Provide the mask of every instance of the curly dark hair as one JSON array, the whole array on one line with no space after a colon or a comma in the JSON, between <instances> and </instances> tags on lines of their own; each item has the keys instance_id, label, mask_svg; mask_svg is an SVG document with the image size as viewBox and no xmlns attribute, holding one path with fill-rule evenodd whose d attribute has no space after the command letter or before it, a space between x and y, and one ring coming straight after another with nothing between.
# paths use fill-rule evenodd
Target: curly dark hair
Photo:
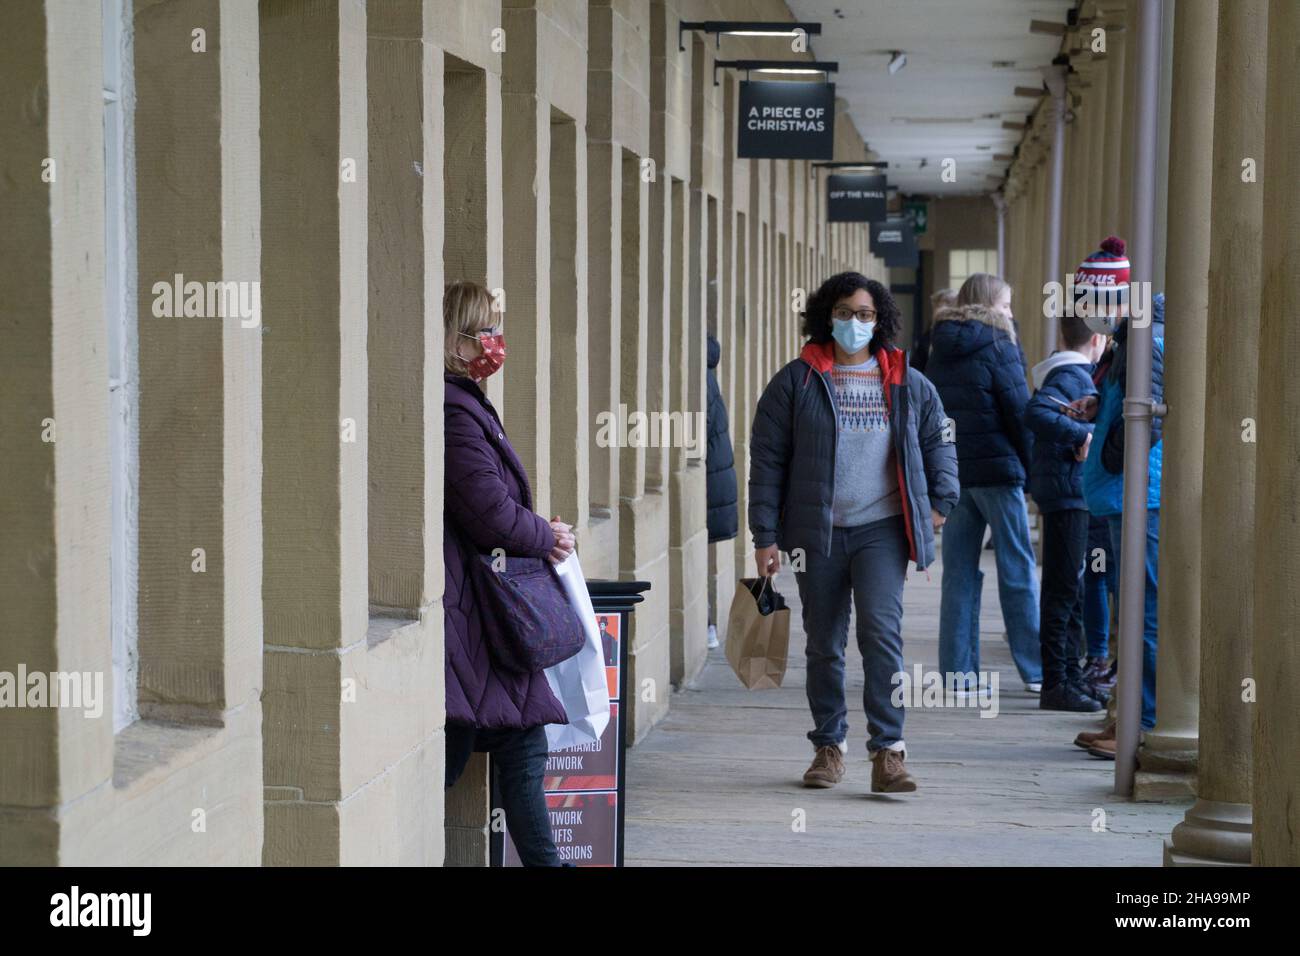
<instances>
[{"instance_id":1,"label":"curly dark hair","mask_svg":"<svg viewBox=\"0 0 1300 956\"><path fill-rule=\"evenodd\" d=\"M836 304L861 289L869 292L877 313L874 333L868 348L873 354L884 345L892 344L901 327L901 314L890 292L882 283L851 270L833 276L824 281L808 300L806 310L802 313L803 333L814 342L825 343L832 340L832 324L831 313Z\"/></svg>"}]
</instances>

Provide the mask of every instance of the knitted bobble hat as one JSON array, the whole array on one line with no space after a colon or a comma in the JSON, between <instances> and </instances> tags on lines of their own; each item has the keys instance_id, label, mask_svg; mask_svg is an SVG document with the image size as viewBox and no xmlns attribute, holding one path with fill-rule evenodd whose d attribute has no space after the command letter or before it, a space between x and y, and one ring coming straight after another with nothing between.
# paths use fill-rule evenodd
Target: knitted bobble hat
<instances>
[{"instance_id":1,"label":"knitted bobble hat","mask_svg":"<svg viewBox=\"0 0 1300 956\"><path fill-rule=\"evenodd\" d=\"M1075 287L1088 286L1126 289L1129 282L1130 265L1126 255L1126 243L1121 237L1109 236L1100 245L1100 249L1088 256L1078 268L1074 277Z\"/></svg>"}]
</instances>

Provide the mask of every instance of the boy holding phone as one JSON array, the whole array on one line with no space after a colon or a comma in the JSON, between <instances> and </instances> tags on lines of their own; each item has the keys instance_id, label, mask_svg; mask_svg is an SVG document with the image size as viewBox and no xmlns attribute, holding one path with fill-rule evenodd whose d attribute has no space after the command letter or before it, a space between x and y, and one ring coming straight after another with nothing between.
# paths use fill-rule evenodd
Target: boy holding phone
<instances>
[{"instance_id":1,"label":"boy holding phone","mask_svg":"<svg viewBox=\"0 0 1300 956\"><path fill-rule=\"evenodd\" d=\"M1091 713L1102 709L1103 703L1084 679L1073 636L1082 626L1082 570L1087 543L1089 516L1083 497L1082 470L1091 445L1093 426L1086 411L1098 393L1092 379L1093 368L1104 352L1108 338L1092 330L1082 316L1066 316L1060 320L1063 348L1032 368L1035 392L1025 409L1025 424L1034 435L1029 488L1043 516L1043 567L1040 606L1040 638L1043 666L1040 709Z\"/></svg>"}]
</instances>

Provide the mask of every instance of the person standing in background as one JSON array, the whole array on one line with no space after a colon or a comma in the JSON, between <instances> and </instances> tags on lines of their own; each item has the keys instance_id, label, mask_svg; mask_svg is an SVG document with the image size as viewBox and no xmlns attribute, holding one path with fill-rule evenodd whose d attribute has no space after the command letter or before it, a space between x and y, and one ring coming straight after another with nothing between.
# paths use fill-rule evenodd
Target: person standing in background
<instances>
[{"instance_id":1,"label":"person standing in background","mask_svg":"<svg viewBox=\"0 0 1300 956\"><path fill-rule=\"evenodd\" d=\"M707 403L706 492L709 563L708 610L708 647L718 647L716 627L717 611L716 575L717 571L715 544L734 539L738 532L738 488L727 411L716 375L721 353L720 343L710 334L707 338Z\"/></svg>"},{"instance_id":2,"label":"person standing in background","mask_svg":"<svg viewBox=\"0 0 1300 956\"><path fill-rule=\"evenodd\" d=\"M1091 713L1102 709L1102 703L1084 682L1076 637L1082 632L1082 573L1090 518L1083 499L1081 472L1092 442L1092 427L1071 404L1097 394L1090 373L1108 343L1105 335L1094 332L1080 316L1067 315L1059 320L1063 347L1031 370L1036 391L1026 407L1025 420L1035 437L1029 487L1043 519L1043 562L1040 610L1040 636L1043 671L1040 709Z\"/></svg>"},{"instance_id":3,"label":"person standing in background","mask_svg":"<svg viewBox=\"0 0 1300 956\"><path fill-rule=\"evenodd\" d=\"M941 672L958 675L956 691L970 692L969 675L980 673L979 642L974 616L985 527L992 528L1001 609L1013 660L1027 691L1041 692L1042 669L1039 630L1039 590L1024 493L1030 467L1031 435L1023 420L1028 394L1024 364L1011 311L1011 287L999 277L977 272L962 284L956 308L943 310L936 317L927 376L934 384L950 417L954 420L962 496L950 515L943 534L939 656Z\"/></svg>"},{"instance_id":4,"label":"person standing in background","mask_svg":"<svg viewBox=\"0 0 1300 956\"><path fill-rule=\"evenodd\" d=\"M1123 484L1125 437L1123 406L1127 390L1127 338L1131 327L1128 296L1129 268L1124 240L1113 236L1102 242L1100 249L1081 264L1074 279L1077 290L1095 289L1094 297L1108 324L1118 322L1114 337L1114 357L1101 389L1100 398L1083 407L1086 418L1095 415L1094 441L1098 447L1085 466L1083 474L1085 499L1092 514L1106 517L1109 526L1116 580L1122 575L1121 534L1123 519ZM1156 720L1156 687L1159 523L1163 448L1161 418L1153 415L1150 430L1146 535L1141 729L1150 731ZM1151 301L1152 366L1151 401L1163 403L1165 296L1156 292ZM1114 760L1116 744L1113 727L1090 741L1089 754Z\"/></svg>"},{"instance_id":5,"label":"person standing in background","mask_svg":"<svg viewBox=\"0 0 1300 956\"><path fill-rule=\"evenodd\" d=\"M911 356L911 367L924 374L931 350L931 339L935 316L942 310L954 307L957 302L957 291L946 288L937 291L932 294L930 301L931 308L930 317Z\"/></svg>"}]
</instances>

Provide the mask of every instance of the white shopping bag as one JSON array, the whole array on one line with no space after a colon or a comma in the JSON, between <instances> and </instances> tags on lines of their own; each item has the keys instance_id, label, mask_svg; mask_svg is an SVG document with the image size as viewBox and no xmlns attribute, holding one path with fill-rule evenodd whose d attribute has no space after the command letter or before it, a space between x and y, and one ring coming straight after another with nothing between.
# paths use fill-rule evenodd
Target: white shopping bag
<instances>
[{"instance_id":1,"label":"white shopping bag","mask_svg":"<svg viewBox=\"0 0 1300 956\"><path fill-rule=\"evenodd\" d=\"M553 751L598 741L608 724L610 716L609 695L602 644L599 634L595 614L576 553L572 553L555 568L571 605L584 624L587 640L578 654L549 668L544 671L551 689L565 710L570 723L546 725L549 750Z\"/></svg>"}]
</instances>

